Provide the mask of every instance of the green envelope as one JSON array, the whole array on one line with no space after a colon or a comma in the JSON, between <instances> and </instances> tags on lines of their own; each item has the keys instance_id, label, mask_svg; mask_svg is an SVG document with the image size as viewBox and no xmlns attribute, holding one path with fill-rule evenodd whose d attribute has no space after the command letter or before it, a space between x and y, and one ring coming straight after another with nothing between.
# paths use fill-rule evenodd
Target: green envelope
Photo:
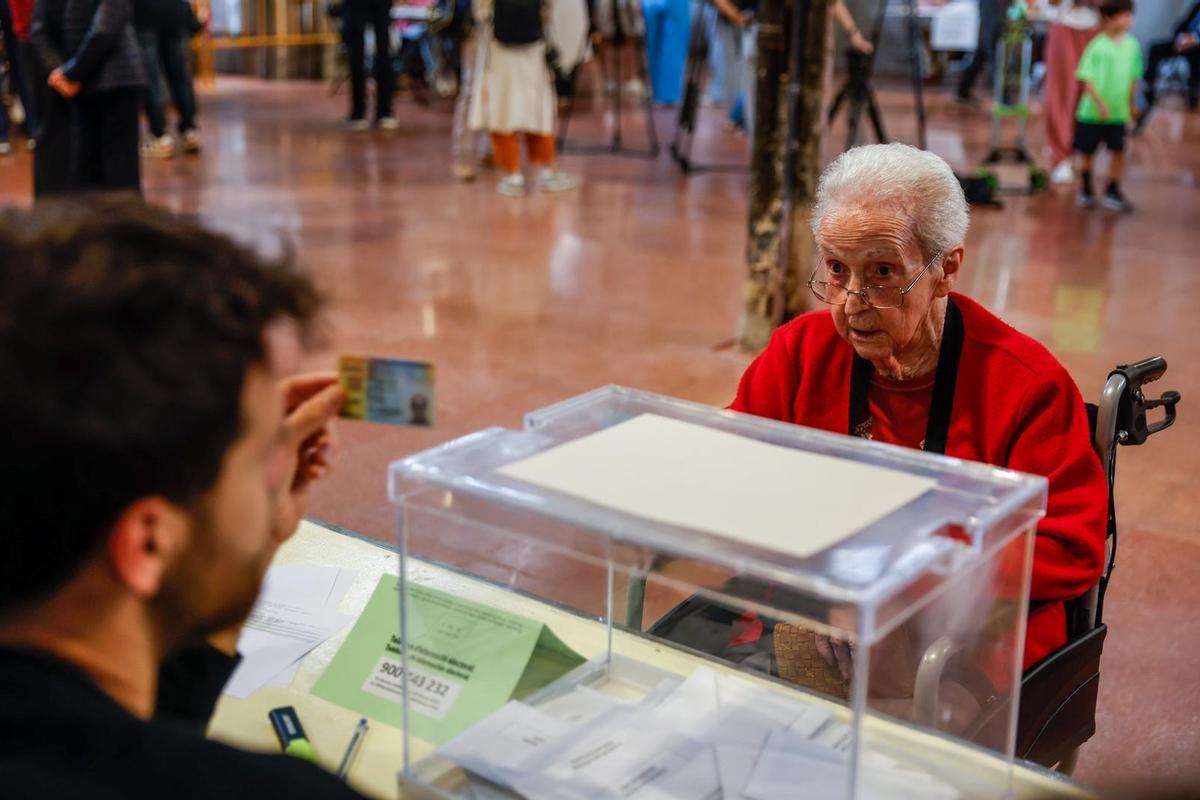
<instances>
[{"instance_id":1,"label":"green envelope","mask_svg":"<svg viewBox=\"0 0 1200 800\"><path fill-rule=\"evenodd\" d=\"M438 746L493 713L510 700L522 698L552 682L585 660L559 640L544 624L429 588L410 584L407 597L408 621L411 646L408 653L411 731L416 738ZM403 669L399 633L399 578L384 575L336 656L314 687L312 694L398 728L403 724L401 698Z\"/></svg>"}]
</instances>

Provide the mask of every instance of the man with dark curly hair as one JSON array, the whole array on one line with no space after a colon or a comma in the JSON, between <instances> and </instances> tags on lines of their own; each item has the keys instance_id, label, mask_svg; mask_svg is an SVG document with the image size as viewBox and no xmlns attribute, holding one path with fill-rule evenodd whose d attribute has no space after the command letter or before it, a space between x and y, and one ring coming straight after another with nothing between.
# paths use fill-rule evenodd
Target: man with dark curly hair
<instances>
[{"instance_id":1,"label":"man with dark curly hair","mask_svg":"<svg viewBox=\"0 0 1200 800\"><path fill-rule=\"evenodd\" d=\"M204 725L236 660L235 642L277 547L293 533L305 511L309 486L331 467L331 421L345 399L333 375L288 375L320 305L312 284L283 261L269 262L227 238L137 202L103 201L0 214L0 426L9 445L0 465L0 744L0 782L6 797L359 797L334 777L293 758L243 752L203 738Z\"/></svg>"}]
</instances>

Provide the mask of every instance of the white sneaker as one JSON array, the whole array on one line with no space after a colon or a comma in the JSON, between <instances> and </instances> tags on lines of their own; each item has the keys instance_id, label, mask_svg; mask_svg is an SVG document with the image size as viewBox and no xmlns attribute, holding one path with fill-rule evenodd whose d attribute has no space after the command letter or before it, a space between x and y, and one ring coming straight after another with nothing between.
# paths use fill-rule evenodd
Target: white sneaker
<instances>
[{"instance_id":1,"label":"white sneaker","mask_svg":"<svg viewBox=\"0 0 1200 800\"><path fill-rule=\"evenodd\" d=\"M500 194L507 196L516 197L525 195L525 180L522 174L511 174L501 179L497 185L497 189Z\"/></svg>"},{"instance_id":2,"label":"white sneaker","mask_svg":"<svg viewBox=\"0 0 1200 800\"><path fill-rule=\"evenodd\" d=\"M393 116L389 116L378 119L378 126L381 130L392 131L399 129L399 122L397 118Z\"/></svg>"},{"instance_id":3,"label":"white sneaker","mask_svg":"<svg viewBox=\"0 0 1200 800\"><path fill-rule=\"evenodd\" d=\"M542 191L549 193L567 191L577 188L577 182L575 178L566 173L549 168L545 168L540 172L539 179L539 184Z\"/></svg>"},{"instance_id":4,"label":"white sneaker","mask_svg":"<svg viewBox=\"0 0 1200 800\"><path fill-rule=\"evenodd\" d=\"M468 182L475 180L476 176L476 169L469 163L454 163L451 168L452 175L459 181Z\"/></svg>"},{"instance_id":5,"label":"white sneaker","mask_svg":"<svg viewBox=\"0 0 1200 800\"><path fill-rule=\"evenodd\" d=\"M36 150L36 140L31 138L26 140L25 147L27 151L32 151Z\"/></svg>"},{"instance_id":6,"label":"white sneaker","mask_svg":"<svg viewBox=\"0 0 1200 800\"><path fill-rule=\"evenodd\" d=\"M4 156L12 154L13 150L12 145L8 142L0 142L0 156Z\"/></svg>"},{"instance_id":7,"label":"white sneaker","mask_svg":"<svg viewBox=\"0 0 1200 800\"><path fill-rule=\"evenodd\" d=\"M182 143L184 152L188 154L198 154L201 150L201 141L197 130L190 129L182 133Z\"/></svg>"},{"instance_id":8,"label":"white sneaker","mask_svg":"<svg viewBox=\"0 0 1200 800\"><path fill-rule=\"evenodd\" d=\"M1075 175L1071 161L1068 159L1059 163L1054 169L1051 174L1051 180L1054 184L1061 185L1068 185L1074 183L1075 179Z\"/></svg>"},{"instance_id":9,"label":"white sneaker","mask_svg":"<svg viewBox=\"0 0 1200 800\"><path fill-rule=\"evenodd\" d=\"M173 139L167 135L160 137L152 137L144 142L141 147L141 155L146 158L168 159L173 157L175 153L175 144Z\"/></svg>"},{"instance_id":10,"label":"white sneaker","mask_svg":"<svg viewBox=\"0 0 1200 800\"><path fill-rule=\"evenodd\" d=\"M353 132L360 132L368 130L370 126L368 121L364 118L348 118L342 122L343 129Z\"/></svg>"}]
</instances>

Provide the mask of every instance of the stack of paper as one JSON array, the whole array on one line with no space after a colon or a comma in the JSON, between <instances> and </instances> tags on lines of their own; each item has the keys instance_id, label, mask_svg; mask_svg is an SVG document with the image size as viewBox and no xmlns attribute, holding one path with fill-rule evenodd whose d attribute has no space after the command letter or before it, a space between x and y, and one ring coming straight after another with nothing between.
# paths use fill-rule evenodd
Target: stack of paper
<instances>
[{"instance_id":1,"label":"stack of paper","mask_svg":"<svg viewBox=\"0 0 1200 800\"><path fill-rule=\"evenodd\" d=\"M773 800L785 798L843 796L850 782L851 728L833 717L832 709L701 668L683 682L669 681L638 704L625 703L583 687L535 708L517 701L509 703L483 722L439 748L436 754L455 763L477 778L471 791L474 797L601 798L616 800ZM860 797L958 799L958 791L929 773L878 753L862 750L859 765Z\"/></svg>"},{"instance_id":2,"label":"stack of paper","mask_svg":"<svg viewBox=\"0 0 1200 800\"><path fill-rule=\"evenodd\" d=\"M237 647L243 659L223 689L226 694L244 698L264 686L288 686L294 678L304 656L351 621L353 616L340 613L337 609L356 576L357 572L326 566L291 565L272 567L267 573L262 592L243 629Z\"/></svg>"}]
</instances>

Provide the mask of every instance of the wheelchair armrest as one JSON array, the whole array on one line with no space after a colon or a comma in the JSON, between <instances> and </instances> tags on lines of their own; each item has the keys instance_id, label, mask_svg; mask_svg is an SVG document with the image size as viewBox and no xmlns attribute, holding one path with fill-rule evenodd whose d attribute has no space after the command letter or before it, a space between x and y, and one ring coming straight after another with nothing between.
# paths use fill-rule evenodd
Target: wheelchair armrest
<instances>
[{"instance_id":1,"label":"wheelchair armrest","mask_svg":"<svg viewBox=\"0 0 1200 800\"><path fill-rule=\"evenodd\" d=\"M940 687L945 670L950 661L962 651L964 646L949 636L942 636L931 644L924 653L918 666L914 688L913 701L913 716L916 723L924 727L937 728L940 699Z\"/></svg>"}]
</instances>

